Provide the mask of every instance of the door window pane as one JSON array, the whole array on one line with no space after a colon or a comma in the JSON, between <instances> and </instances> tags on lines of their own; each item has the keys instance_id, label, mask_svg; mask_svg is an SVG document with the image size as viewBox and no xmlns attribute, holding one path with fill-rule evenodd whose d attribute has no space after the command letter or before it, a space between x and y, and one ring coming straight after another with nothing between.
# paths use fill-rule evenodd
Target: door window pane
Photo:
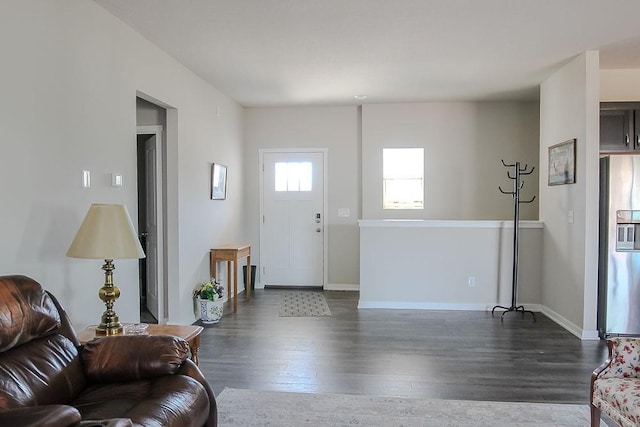
<instances>
[{"instance_id":1,"label":"door window pane","mask_svg":"<svg viewBox=\"0 0 640 427\"><path fill-rule=\"evenodd\" d=\"M396 148L394 149L383 149L383 209L424 209L424 148Z\"/></svg>"},{"instance_id":2,"label":"door window pane","mask_svg":"<svg viewBox=\"0 0 640 427\"><path fill-rule=\"evenodd\" d=\"M275 191L312 191L312 162L275 162Z\"/></svg>"}]
</instances>

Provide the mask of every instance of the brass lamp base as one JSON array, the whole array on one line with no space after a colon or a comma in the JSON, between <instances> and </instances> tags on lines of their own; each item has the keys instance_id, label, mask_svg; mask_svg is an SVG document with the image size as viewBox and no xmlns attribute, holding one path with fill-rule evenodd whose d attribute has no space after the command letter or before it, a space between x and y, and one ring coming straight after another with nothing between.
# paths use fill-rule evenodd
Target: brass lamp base
<instances>
[{"instance_id":1,"label":"brass lamp base","mask_svg":"<svg viewBox=\"0 0 640 427\"><path fill-rule=\"evenodd\" d=\"M123 334L123 326L119 322L111 323L100 322L102 323L99 326L95 328L95 336L104 336L119 335Z\"/></svg>"},{"instance_id":2,"label":"brass lamp base","mask_svg":"<svg viewBox=\"0 0 640 427\"><path fill-rule=\"evenodd\" d=\"M113 284L113 271L115 268L111 259L105 259L105 264L101 267L105 272L105 284L99 291L99 297L105 304L107 308L102 315L100 325L95 330L96 336L103 336L118 335L123 333L123 327L119 321L119 317L113 309L113 305L120 295L120 291L118 287Z\"/></svg>"},{"instance_id":3,"label":"brass lamp base","mask_svg":"<svg viewBox=\"0 0 640 427\"><path fill-rule=\"evenodd\" d=\"M122 325L119 323L115 326L111 326L107 325L103 328L102 324L95 329L95 335L98 336L105 336L120 335L123 333L123 329Z\"/></svg>"}]
</instances>

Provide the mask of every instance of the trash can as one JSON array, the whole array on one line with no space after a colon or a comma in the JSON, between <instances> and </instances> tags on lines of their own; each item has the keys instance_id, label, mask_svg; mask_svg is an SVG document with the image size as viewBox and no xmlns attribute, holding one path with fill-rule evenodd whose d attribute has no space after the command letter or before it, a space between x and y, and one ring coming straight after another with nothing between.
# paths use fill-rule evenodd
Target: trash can
<instances>
[{"instance_id":1,"label":"trash can","mask_svg":"<svg viewBox=\"0 0 640 427\"><path fill-rule=\"evenodd\" d=\"M255 289L256 265L251 265L251 290ZM243 266L243 278L245 289L247 288L247 265Z\"/></svg>"}]
</instances>

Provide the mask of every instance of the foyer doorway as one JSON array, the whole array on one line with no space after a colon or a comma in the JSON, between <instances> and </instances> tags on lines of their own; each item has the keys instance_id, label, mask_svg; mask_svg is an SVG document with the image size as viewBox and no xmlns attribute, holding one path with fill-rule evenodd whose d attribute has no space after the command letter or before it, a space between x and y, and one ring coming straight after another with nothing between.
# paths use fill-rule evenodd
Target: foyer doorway
<instances>
[{"instance_id":1,"label":"foyer doorway","mask_svg":"<svg viewBox=\"0 0 640 427\"><path fill-rule=\"evenodd\" d=\"M327 152L323 149L315 150L260 150L259 154L262 167L261 184L260 264L261 282L266 287L324 287L326 275L326 156Z\"/></svg>"}]
</instances>

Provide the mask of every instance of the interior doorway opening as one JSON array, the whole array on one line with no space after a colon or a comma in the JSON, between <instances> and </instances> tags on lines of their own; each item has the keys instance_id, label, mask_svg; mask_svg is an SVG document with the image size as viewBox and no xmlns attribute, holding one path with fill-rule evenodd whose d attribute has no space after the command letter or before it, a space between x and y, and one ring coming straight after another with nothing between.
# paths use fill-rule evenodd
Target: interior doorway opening
<instances>
[{"instance_id":1,"label":"interior doorway opening","mask_svg":"<svg viewBox=\"0 0 640 427\"><path fill-rule=\"evenodd\" d=\"M157 184L157 171L155 167L155 151L158 146L158 133L137 133L137 167L138 205L138 222L139 240L145 251L146 257L139 260L140 321L146 323L157 323L161 315L161 308L158 304L158 294L161 290L157 272L158 257L157 240L158 242L157 218L155 214L155 188Z\"/></svg>"},{"instance_id":2,"label":"interior doorway opening","mask_svg":"<svg viewBox=\"0 0 640 427\"><path fill-rule=\"evenodd\" d=\"M140 322L165 324L168 317L167 303L166 268L167 264L166 237L165 187L166 177L165 155L166 151L166 133L167 109L139 97L136 100L136 117L137 125L136 135L138 216L138 230L140 242L147 256L139 261Z\"/></svg>"}]
</instances>

